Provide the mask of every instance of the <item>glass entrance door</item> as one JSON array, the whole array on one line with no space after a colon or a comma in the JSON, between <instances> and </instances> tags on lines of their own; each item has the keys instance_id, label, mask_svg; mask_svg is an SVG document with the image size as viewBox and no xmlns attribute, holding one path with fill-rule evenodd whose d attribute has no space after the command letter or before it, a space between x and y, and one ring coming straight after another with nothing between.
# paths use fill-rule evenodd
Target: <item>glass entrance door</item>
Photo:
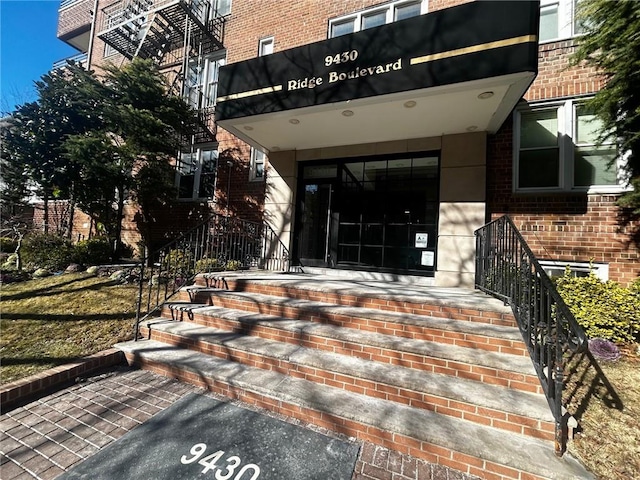
<instances>
[{"instance_id":1,"label":"glass entrance door","mask_svg":"<svg viewBox=\"0 0 640 480\"><path fill-rule=\"evenodd\" d=\"M295 254L303 266L319 266L410 274L433 275L435 271L439 175L439 159L437 154L426 153L409 156L385 156L361 159L347 159L319 164L302 164L297 207Z\"/></svg>"},{"instance_id":2,"label":"glass entrance door","mask_svg":"<svg viewBox=\"0 0 640 480\"><path fill-rule=\"evenodd\" d=\"M299 222L301 226L298 239L298 252L302 265L315 266L327 266L330 262L331 216L331 206L333 190L332 183L315 181L310 183L305 182L302 202L300 203Z\"/></svg>"}]
</instances>

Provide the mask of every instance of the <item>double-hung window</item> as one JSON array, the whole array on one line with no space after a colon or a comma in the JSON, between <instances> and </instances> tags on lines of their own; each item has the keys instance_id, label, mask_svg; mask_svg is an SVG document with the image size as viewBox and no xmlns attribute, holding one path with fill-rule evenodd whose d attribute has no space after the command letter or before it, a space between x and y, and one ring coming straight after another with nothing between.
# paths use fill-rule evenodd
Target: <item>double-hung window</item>
<instances>
[{"instance_id":1,"label":"double-hung window","mask_svg":"<svg viewBox=\"0 0 640 480\"><path fill-rule=\"evenodd\" d=\"M577 19L576 14L577 5L580 0L541 0L540 9L540 23L539 38L540 42L554 41L559 39L568 38L582 33L582 26Z\"/></svg>"},{"instance_id":2,"label":"double-hung window","mask_svg":"<svg viewBox=\"0 0 640 480\"><path fill-rule=\"evenodd\" d=\"M374 7L369 8L365 10L330 20L328 36L332 38L352 33L420 15L426 13L427 5L426 0L397 0L392 2Z\"/></svg>"},{"instance_id":3,"label":"double-hung window","mask_svg":"<svg viewBox=\"0 0 640 480\"><path fill-rule=\"evenodd\" d=\"M185 97L190 106L196 109L206 109L215 105L217 94L218 78L219 68L225 64L225 60L224 56L217 55L208 57L201 57L193 61L189 62L185 85Z\"/></svg>"},{"instance_id":4,"label":"double-hung window","mask_svg":"<svg viewBox=\"0 0 640 480\"><path fill-rule=\"evenodd\" d=\"M602 130L602 124L593 113L588 110L584 103L578 100L568 100L549 104L521 107L516 110L514 121L514 190L519 191L596 191L612 192L621 190L620 165L614 161L617 154L617 148L613 139L598 143L599 134Z\"/></svg>"},{"instance_id":5,"label":"double-hung window","mask_svg":"<svg viewBox=\"0 0 640 480\"><path fill-rule=\"evenodd\" d=\"M181 153L178 158L176 172L176 182L178 189L178 197L181 199L188 199L192 200L203 199L213 199L215 191L216 172L218 157L217 145L202 145L193 148L192 151Z\"/></svg>"}]
</instances>

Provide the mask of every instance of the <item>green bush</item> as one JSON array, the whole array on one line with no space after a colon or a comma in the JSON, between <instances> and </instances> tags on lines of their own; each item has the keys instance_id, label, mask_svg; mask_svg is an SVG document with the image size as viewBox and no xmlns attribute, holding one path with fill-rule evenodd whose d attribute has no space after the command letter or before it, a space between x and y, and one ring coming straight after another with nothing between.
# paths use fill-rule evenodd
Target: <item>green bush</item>
<instances>
[{"instance_id":1,"label":"green bush","mask_svg":"<svg viewBox=\"0 0 640 480\"><path fill-rule=\"evenodd\" d=\"M612 281L602 282L592 271L587 277L573 277L568 270L564 276L557 280L557 287L560 294L580 325L584 328L588 338L603 338L618 343L624 343L636 341L640 334L640 290L633 287L625 288ZM633 285L640 285L637 280Z\"/></svg>"},{"instance_id":2,"label":"green bush","mask_svg":"<svg viewBox=\"0 0 640 480\"><path fill-rule=\"evenodd\" d=\"M230 271L234 271L239 270L242 268L242 264L240 261L236 260L231 260L227 262L225 266L225 270Z\"/></svg>"},{"instance_id":3,"label":"green bush","mask_svg":"<svg viewBox=\"0 0 640 480\"><path fill-rule=\"evenodd\" d=\"M77 262L86 265L96 265L108 263L111 261L112 251L112 246L110 241L104 237L97 237L90 239L81 241L76 244L75 249L75 257Z\"/></svg>"},{"instance_id":4,"label":"green bush","mask_svg":"<svg viewBox=\"0 0 640 480\"><path fill-rule=\"evenodd\" d=\"M173 249L163 258L162 265L163 269L173 273L189 275L193 272L193 258L190 251L179 249Z\"/></svg>"},{"instance_id":5,"label":"green bush","mask_svg":"<svg viewBox=\"0 0 640 480\"><path fill-rule=\"evenodd\" d=\"M43 268L52 271L57 271L64 270L71 263L76 262L75 250L71 242L59 236L48 234L32 234L24 238L21 250L21 257L26 268L31 269Z\"/></svg>"},{"instance_id":6,"label":"green bush","mask_svg":"<svg viewBox=\"0 0 640 480\"><path fill-rule=\"evenodd\" d=\"M217 271L222 270L222 264L215 258L204 258L197 261L195 266L197 272L206 272Z\"/></svg>"},{"instance_id":7,"label":"green bush","mask_svg":"<svg viewBox=\"0 0 640 480\"><path fill-rule=\"evenodd\" d=\"M7 237L0 237L0 252L7 253L14 253L16 248L17 248L17 241L11 238Z\"/></svg>"}]
</instances>

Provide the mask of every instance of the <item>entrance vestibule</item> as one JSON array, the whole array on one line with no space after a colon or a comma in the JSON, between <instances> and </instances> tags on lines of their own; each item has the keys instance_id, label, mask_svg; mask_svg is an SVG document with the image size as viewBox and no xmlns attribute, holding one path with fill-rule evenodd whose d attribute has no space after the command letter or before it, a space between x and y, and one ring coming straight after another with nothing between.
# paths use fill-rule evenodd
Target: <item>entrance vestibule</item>
<instances>
[{"instance_id":1,"label":"entrance vestibule","mask_svg":"<svg viewBox=\"0 0 640 480\"><path fill-rule=\"evenodd\" d=\"M439 189L439 157L437 153L415 154L326 161L300 164L296 227L294 245L296 249L294 254L303 266L316 266L378 271L433 276L436 266L436 259Z\"/></svg>"}]
</instances>

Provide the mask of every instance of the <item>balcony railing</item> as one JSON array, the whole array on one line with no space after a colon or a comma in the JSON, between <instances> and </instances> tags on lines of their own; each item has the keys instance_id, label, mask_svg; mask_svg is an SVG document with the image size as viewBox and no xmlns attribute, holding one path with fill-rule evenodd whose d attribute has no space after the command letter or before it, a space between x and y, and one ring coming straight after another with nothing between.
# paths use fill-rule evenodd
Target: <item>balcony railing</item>
<instances>
[{"instance_id":1,"label":"balcony railing","mask_svg":"<svg viewBox=\"0 0 640 480\"><path fill-rule=\"evenodd\" d=\"M82 66L86 68L86 64L88 57L87 53L80 53L57 61L53 63L52 69L54 70L65 67L68 61L81 64Z\"/></svg>"}]
</instances>

